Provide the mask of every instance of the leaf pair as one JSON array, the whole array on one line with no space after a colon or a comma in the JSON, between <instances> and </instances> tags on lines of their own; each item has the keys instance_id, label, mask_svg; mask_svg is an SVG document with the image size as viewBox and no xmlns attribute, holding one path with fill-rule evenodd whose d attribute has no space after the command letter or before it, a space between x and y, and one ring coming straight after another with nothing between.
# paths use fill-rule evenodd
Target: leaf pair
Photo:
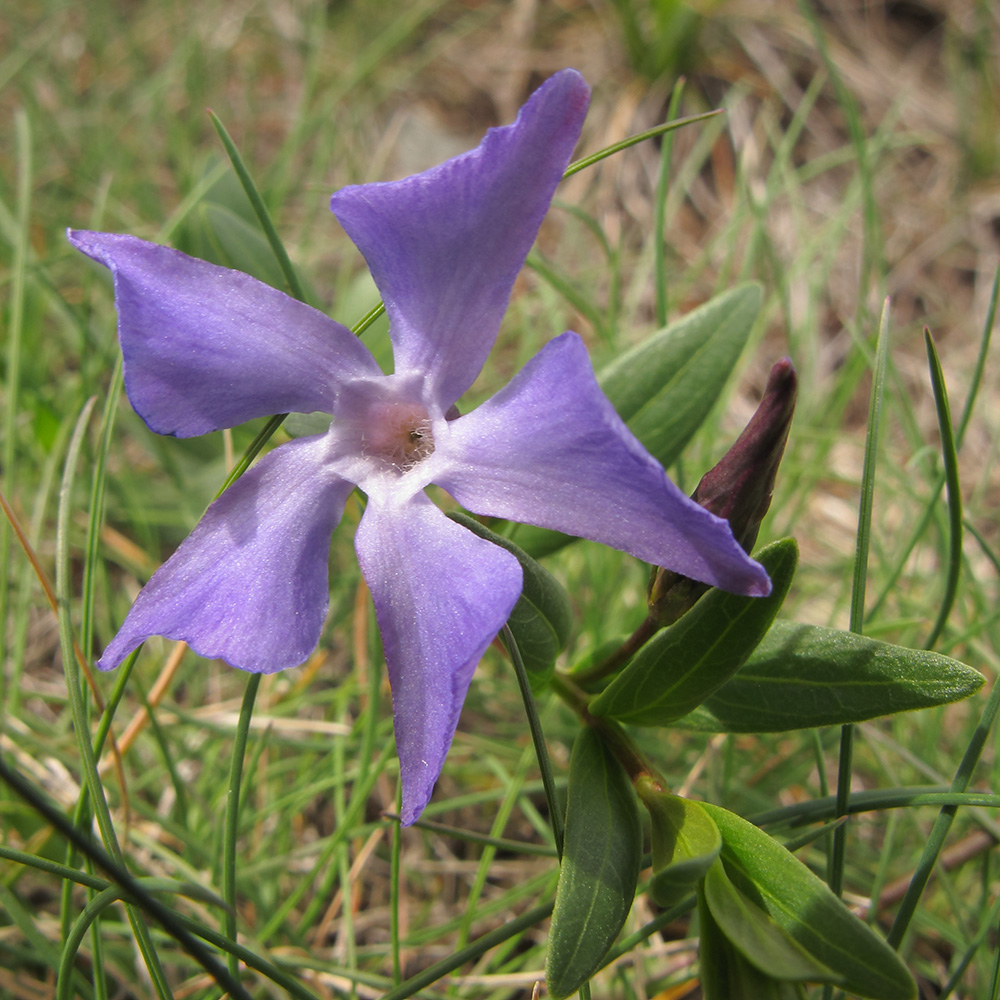
<instances>
[{"instance_id":1,"label":"leaf pair","mask_svg":"<svg viewBox=\"0 0 1000 1000\"><path fill-rule=\"evenodd\" d=\"M801 982L834 984L862 996L888 1000L912 998L915 988L909 972L892 949L844 906L822 881L788 851L760 829L723 808L681 798L640 779L636 787L652 818L653 874L649 893L659 905L672 906L697 889L701 932L701 970L703 990L707 1000L719 1000L799 997Z\"/></svg>"},{"instance_id":2,"label":"leaf pair","mask_svg":"<svg viewBox=\"0 0 1000 1000\"><path fill-rule=\"evenodd\" d=\"M783 539L765 548L756 557L772 577L772 594L765 598L747 597L713 589L675 624L656 635L587 707L593 715L607 717L626 723L650 726L669 726L695 709L737 672L764 638L787 594L797 563L798 549L793 539Z\"/></svg>"},{"instance_id":3,"label":"leaf pair","mask_svg":"<svg viewBox=\"0 0 1000 1000\"><path fill-rule=\"evenodd\" d=\"M706 1000L777 998L787 1000L801 996L800 983L828 983L872 1000L913 1000L915 981L894 951L842 903L817 876L766 833L722 807L686 800L660 789L652 779L640 776L635 787L594 726L581 731L572 752L563 855L550 934L546 971L549 992L556 1000L570 995L601 968L629 913L641 865L642 838L635 790L651 813L654 872L649 891L658 904L672 906L697 891L702 924L702 977Z\"/></svg>"},{"instance_id":4,"label":"leaf pair","mask_svg":"<svg viewBox=\"0 0 1000 1000\"><path fill-rule=\"evenodd\" d=\"M719 857L709 868L699 894L699 913L702 921L701 970L705 1000L722 1000L800 997L802 982L831 984L857 996L882 1000L912 1000L917 995L915 981L896 953L832 893L826 884L771 837L752 824L719 806L703 804L702 808L720 830L722 845Z\"/></svg>"},{"instance_id":5,"label":"leaf pair","mask_svg":"<svg viewBox=\"0 0 1000 1000\"><path fill-rule=\"evenodd\" d=\"M765 599L746 598L713 589L680 620L653 638L587 707L592 714L642 726L669 726L713 732L772 732L860 722L891 714L951 703L974 694L984 682L982 674L963 663L931 651L909 649L835 629L775 620L796 569L797 549L792 539L784 539L765 548L757 556L771 576L774 591Z\"/></svg>"}]
</instances>

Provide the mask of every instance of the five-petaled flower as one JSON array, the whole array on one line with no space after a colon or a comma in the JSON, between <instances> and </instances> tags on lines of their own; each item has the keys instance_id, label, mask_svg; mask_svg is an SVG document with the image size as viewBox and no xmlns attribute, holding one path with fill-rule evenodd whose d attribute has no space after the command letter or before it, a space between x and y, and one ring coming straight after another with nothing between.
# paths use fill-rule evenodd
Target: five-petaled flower
<instances>
[{"instance_id":1,"label":"five-petaled flower","mask_svg":"<svg viewBox=\"0 0 1000 1000\"><path fill-rule=\"evenodd\" d=\"M455 404L476 378L496 337L514 283L577 141L590 95L581 75L566 69L537 89L511 126L489 130L479 148L401 181L346 187L332 196L331 209L368 262L389 316L396 371L384 375L363 343L329 317L248 276L127 235L71 231L70 242L113 272L127 394L151 430L186 438L278 412L321 412L332 417L328 432L281 444L220 495L172 557L149 579L98 664L110 670L150 635L186 640L195 651L252 672L273 672L301 663L318 643L328 604L329 540L355 485L368 497L354 545L375 606L391 683L406 824L423 811L443 764L475 666L519 598L523 578L517 559L448 519L423 492L434 482L474 514L517 520L593 539L727 590L767 594L768 576L735 542L728 525L683 496L623 423L597 385L582 340L571 331L550 341L504 389L473 411L456 417Z\"/></svg>"}]
</instances>

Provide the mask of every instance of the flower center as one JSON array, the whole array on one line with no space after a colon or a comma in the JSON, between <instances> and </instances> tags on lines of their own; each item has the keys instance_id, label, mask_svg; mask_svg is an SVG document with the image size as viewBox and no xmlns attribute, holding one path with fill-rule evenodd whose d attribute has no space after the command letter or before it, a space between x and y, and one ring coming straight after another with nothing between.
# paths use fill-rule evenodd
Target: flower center
<instances>
[{"instance_id":1,"label":"flower center","mask_svg":"<svg viewBox=\"0 0 1000 1000\"><path fill-rule=\"evenodd\" d=\"M385 463L401 472L408 471L434 452L434 441L430 417L422 406L416 403L394 402L380 402L370 406L362 435L362 450L364 454L381 459Z\"/></svg>"}]
</instances>

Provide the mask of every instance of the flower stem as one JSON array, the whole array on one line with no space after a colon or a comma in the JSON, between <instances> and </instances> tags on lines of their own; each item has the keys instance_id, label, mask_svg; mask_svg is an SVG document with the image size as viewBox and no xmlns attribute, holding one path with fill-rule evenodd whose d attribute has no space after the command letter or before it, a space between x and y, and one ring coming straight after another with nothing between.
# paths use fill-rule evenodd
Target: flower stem
<instances>
[{"instance_id":1,"label":"flower stem","mask_svg":"<svg viewBox=\"0 0 1000 1000\"><path fill-rule=\"evenodd\" d=\"M573 683L583 685L599 680L614 673L642 648L662 626L650 615L638 627L633 633L620 647L607 657L596 664L570 674L561 674L565 678L571 678Z\"/></svg>"},{"instance_id":2,"label":"flower stem","mask_svg":"<svg viewBox=\"0 0 1000 1000\"><path fill-rule=\"evenodd\" d=\"M648 779L654 782L662 792L669 790L666 780L635 743L621 724L614 720L592 715L587 708L590 697L575 681L564 674L556 673L551 682L552 688L570 708L579 714L583 723L596 729L607 747L623 767L633 784L642 779Z\"/></svg>"},{"instance_id":3,"label":"flower stem","mask_svg":"<svg viewBox=\"0 0 1000 1000\"><path fill-rule=\"evenodd\" d=\"M563 846L563 821L555 790L555 783L535 700L531 688L526 669L515 639L508 625L505 624L501 632L504 643L510 655L515 671L525 709L544 788L557 853L561 859Z\"/></svg>"},{"instance_id":4,"label":"flower stem","mask_svg":"<svg viewBox=\"0 0 1000 1000\"><path fill-rule=\"evenodd\" d=\"M236 852L239 822L240 791L247 740L253 709L262 674L250 674L245 691L233 746L225 825L223 871L223 897L227 905L224 930L233 942L237 942L236 873ZM238 957L230 952L227 958L228 969L233 978L239 975Z\"/></svg>"}]
</instances>

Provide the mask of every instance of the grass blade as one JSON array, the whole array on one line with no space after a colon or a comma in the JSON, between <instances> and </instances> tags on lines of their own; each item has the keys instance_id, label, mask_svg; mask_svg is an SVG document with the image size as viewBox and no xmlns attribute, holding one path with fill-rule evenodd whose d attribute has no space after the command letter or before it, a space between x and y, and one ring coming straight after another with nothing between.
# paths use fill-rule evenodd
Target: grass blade
<instances>
[{"instance_id":1,"label":"grass blade","mask_svg":"<svg viewBox=\"0 0 1000 1000\"><path fill-rule=\"evenodd\" d=\"M260 194L235 144L219 118L210 110L209 115L236 173L256 215L266 238L274 254L291 294L301 301L306 302L304 291L298 279L291 262Z\"/></svg>"},{"instance_id":2,"label":"grass blade","mask_svg":"<svg viewBox=\"0 0 1000 1000\"><path fill-rule=\"evenodd\" d=\"M933 648L941 634L956 599L961 564L963 529L963 509L959 478L956 440L954 435L947 392L939 357L930 330L925 328L924 334L941 438L942 455L946 480L949 520L949 554L945 590L935 623L924 645L927 650Z\"/></svg>"},{"instance_id":3,"label":"grass blade","mask_svg":"<svg viewBox=\"0 0 1000 1000\"><path fill-rule=\"evenodd\" d=\"M889 300L885 299L879 326L868 418L853 577L850 616L850 630L860 635L863 631L865 598L869 555L877 452L888 360L889 336ZM854 726L850 724L842 727L839 760L837 790L838 818L846 815L851 786L853 759ZM835 895L842 895L846 847L847 824L843 824L834 830L831 846L829 884Z\"/></svg>"}]
</instances>

